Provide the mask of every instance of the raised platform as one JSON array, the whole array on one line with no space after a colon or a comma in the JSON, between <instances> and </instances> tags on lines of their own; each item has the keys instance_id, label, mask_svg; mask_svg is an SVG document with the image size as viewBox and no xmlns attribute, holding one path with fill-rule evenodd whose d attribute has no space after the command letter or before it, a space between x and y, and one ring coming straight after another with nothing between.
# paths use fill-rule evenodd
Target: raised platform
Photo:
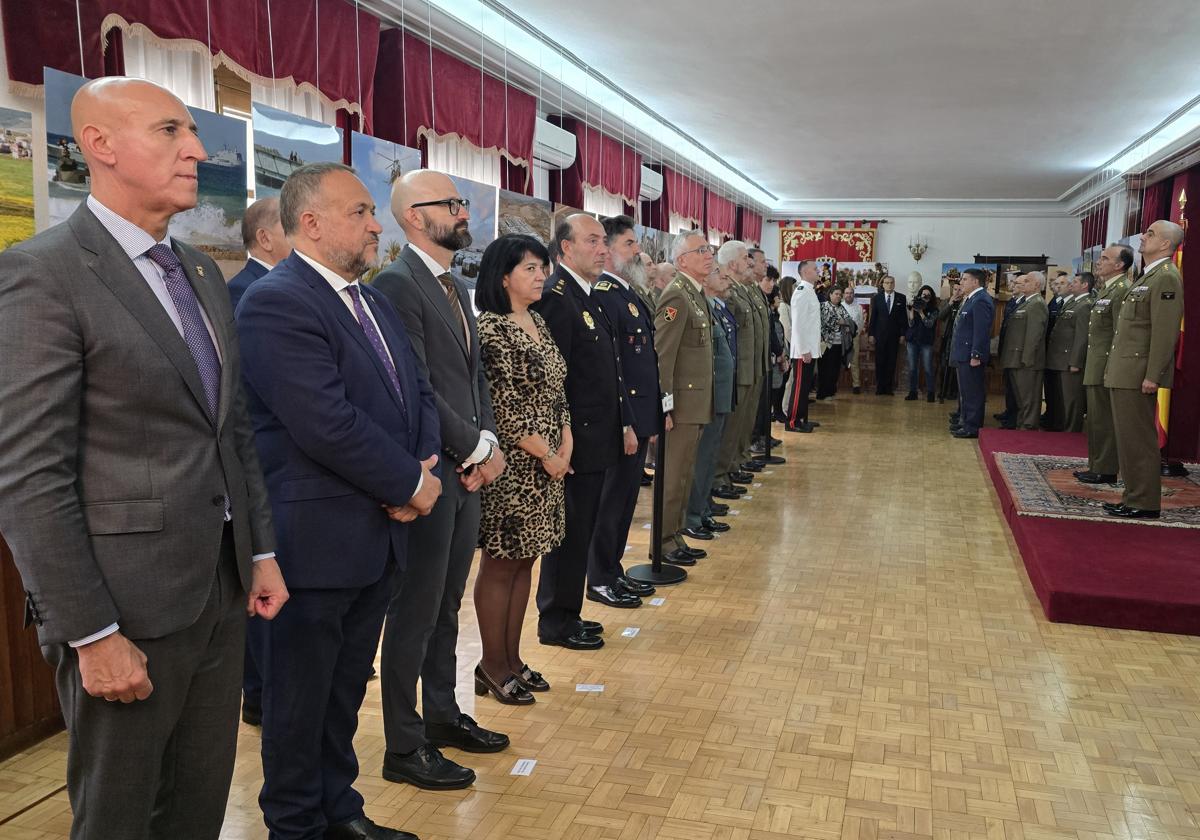
<instances>
[{"instance_id":1,"label":"raised platform","mask_svg":"<svg viewBox=\"0 0 1200 840\"><path fill-rule=\"evenodd\" d=\"M1008 487L993 455L998 452L1086 457L1086 440L1082 434L1031 432L982 429L979 438L980 450L1031 582L1047 617L1052 621L1105 627L1200 635L1200 530L1019 515Z\"/></svg>"}]
</instances>

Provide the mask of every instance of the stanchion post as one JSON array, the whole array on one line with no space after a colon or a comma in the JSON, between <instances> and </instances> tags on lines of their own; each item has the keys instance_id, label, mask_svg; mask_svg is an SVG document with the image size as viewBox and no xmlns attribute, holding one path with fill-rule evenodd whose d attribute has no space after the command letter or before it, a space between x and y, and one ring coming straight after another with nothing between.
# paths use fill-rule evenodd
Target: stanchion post
<instances>
[{"instance_id":1,"label":"stanchion post","mask_svg":"<svg viewBox=\"0 0 1200 840\"><path fill-rule=\"evenodd\" d=\"M651 541L649 556L652 563L633 566L627 569L625 575L636 581L657 586L673 585L683 582L687 576L686 571L678 566L663 563L662 554L663 530L663 511L665 495L667 436L665 426L666 412L660 412L653 491Z\"/></svg>"}]
</instances>

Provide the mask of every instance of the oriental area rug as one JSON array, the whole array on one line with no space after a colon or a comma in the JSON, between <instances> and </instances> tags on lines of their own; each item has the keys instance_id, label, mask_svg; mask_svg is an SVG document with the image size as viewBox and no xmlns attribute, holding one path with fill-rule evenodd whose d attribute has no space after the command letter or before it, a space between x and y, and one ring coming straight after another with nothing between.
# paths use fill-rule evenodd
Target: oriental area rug
<instances>
[{"instance_id":1,"label":"oriental area rug","mask_svg":"<svg viewBox=\"0 0 1200 840\"><path fill-rule=\"evenodd\" d=\"M1128 520L1107 515L1103 508L1104 503L1121 501L1123 483L1092 485L1083 484L1074 479L1073 472L1087 469L1087 460L1083 458L1053 455L994 452L993 456L1010 493L1015 512L1021 516L1100 521L1161 527L1200 529L1200 464L1185 464L1189 474L1185 477L1162 479L1162 499L1161 518L1157 520Z\"/></svg>"}]
</instances>

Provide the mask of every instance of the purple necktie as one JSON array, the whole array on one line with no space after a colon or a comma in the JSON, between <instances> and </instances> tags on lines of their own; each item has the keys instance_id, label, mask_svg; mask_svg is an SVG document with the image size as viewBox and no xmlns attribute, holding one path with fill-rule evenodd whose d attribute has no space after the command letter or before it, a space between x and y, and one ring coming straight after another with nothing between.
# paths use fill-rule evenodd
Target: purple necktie
<instances>
[{"instance_id":1,"label":"purple necktie","mask_svg":"<svg viewBox=\"0 0 1200 840\"><path fill-rule=\"evenodd\" d=\"M211 418L215 421L219 403L221 364L211 337L204 323L197 297L175 252L165 244L155 244L145 254L162 269L164 283L179 316L184 340L197 366Z\"/></svg>"},{"instance_id":2,"label":"purple necktie","mask_svg":"<svg viewBox=\"0 0 1200 840\"><path fill-rule=\"evenodd\" d=\"M366 312L362 303L360 289L357 284L351 284L346 288L351 297L354 311L357 320L373 349L386 370L390 381L399 397L402 408L406 411L406 407L404 397L395 367L373 322Z\"/></svg>"}]
</instances>

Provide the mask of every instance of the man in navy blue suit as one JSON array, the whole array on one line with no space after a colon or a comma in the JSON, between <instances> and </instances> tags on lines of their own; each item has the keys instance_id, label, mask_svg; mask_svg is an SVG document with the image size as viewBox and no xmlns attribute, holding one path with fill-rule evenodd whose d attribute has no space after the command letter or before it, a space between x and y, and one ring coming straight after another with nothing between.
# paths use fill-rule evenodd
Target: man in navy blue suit
<instances>
[{"instance_id":1,"label":"man in navy blue suit","mask_svg":"<svg viewBox=\"0 0 1200 840\"><path fill-rule=\"evenodd\" d=\"M377 826L363 814L363 797L352 787L359 771L352 741L395 578L405 565L409 522L430 512L442 490L436 466L441 445L434 397L395 309L383 295L357 281L376 255L380 230L370 193L348 167L330 162L299 167L284 185L280 200L281 223L296 251L248 290L237 311L248 399L276 523L279 561L295 586L284 624L267 627L260 655L264 677L262 755L265 781L259 799L272 840L409 839L408 833Z\"/></svg>"},{"instance_id":2,"label":"man in navy blue suit","mask_svg":"<svg viewBox=\"0 0 1200 840\"><path fill-rule=\"evenodd\" d=\"M960 401L959 425L950 430L955 438L976 438L983 422L986 393L986 373L990 352L990 340L994 308L992 299L982 287L987 275L982 270L971 268L963 271L961 283L964 295L964 300L955 322L951 360L958 370Z\"/></svg>"},{"instance_id":3,"label":"man in navy blue suit","mask_svg":"<svg viewBox=\"0 0 1200 840\"><path fill-rule=\"evenodd\" d=\"M229 281L228 287L232 305L235 311L241 298L252 283L259 279L290 254L291 246L283 231L280 219L278 198L272 197L258 200L246 209L242 225L242 239L249 256L245 266Z\"/></svg>"}]
</instances>

